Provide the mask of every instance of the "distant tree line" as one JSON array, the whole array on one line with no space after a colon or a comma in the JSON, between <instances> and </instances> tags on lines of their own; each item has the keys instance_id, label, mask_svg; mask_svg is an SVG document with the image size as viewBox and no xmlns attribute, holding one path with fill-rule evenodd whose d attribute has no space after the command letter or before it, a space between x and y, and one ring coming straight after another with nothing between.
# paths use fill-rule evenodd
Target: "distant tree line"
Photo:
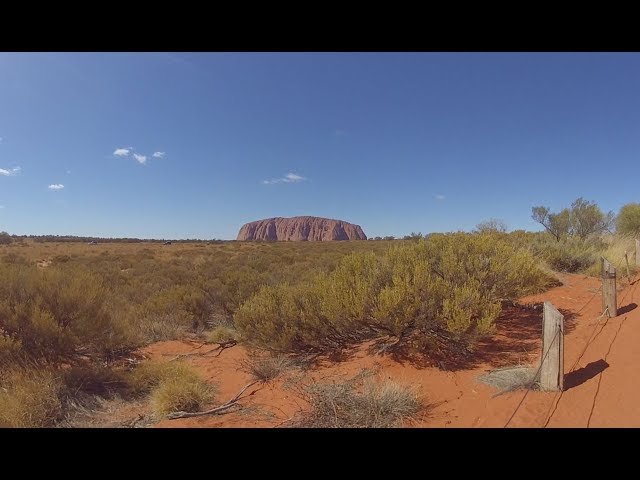
<instances>
[{"instance_id":1,"label":"distant tree line","mask_svg":"<svg viewBox=\"0 0 640 480\"><path fill-rule=\"evenodd\" d=\"M11 235L6 232L0 232L0 244L9 244L15 241L20 241L26 239L30 239L35 242L41 243L52 242L75 242L73 243L81 242L90 243L88 242L105 243L163 243L167 241L174 243L222 243L231 241L233 240L208 239L210 240L198 239L182 239L178 240L168 239L145 239L126 237L109 238L101 237L78 236L70 235L24 235L26 236Z\"/></svg>"}]
</instances>

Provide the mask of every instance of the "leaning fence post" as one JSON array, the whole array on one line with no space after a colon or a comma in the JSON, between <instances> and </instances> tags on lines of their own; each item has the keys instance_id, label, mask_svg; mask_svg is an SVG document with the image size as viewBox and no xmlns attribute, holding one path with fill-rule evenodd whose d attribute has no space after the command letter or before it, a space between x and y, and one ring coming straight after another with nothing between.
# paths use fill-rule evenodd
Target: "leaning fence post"
<instances>
[{"instance_id":1,"label":"leaning fence post","mask_svg":"<svg viewBox=\"0 0 640 480\"><path fill-rule=\"evenodd\" d=\"M542 390L549 391L562 391L564 379L564 332L563 328L564 318L562 314L555 308L551 302L545 301L543 308L543 340L542 359L540 369L540 385Z\"/></svg>"},{"instance_id":2,"label":"leaning fence post","mask_svg":"<svg viewBox=\"0 0 640 480\"><path fill-rule=\"evenodd\" d=\"M607 310L608 317L613 317L617 316L617 303L616 280L616 269L612 264L603 257L601 257L602 287L602 311Z\"/></svg>"}]
</instances>

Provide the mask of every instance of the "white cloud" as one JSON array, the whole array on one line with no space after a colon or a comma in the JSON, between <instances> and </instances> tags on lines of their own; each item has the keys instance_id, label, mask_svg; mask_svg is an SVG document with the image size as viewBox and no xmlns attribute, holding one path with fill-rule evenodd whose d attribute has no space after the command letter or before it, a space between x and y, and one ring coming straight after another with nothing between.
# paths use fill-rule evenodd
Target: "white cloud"
<instances>
[{"instance_id":1,"label":"white cloud","mask_svg":"<svg viewBox=\"0 0 640 480\"><path fill-rule=\"evenodd\" d=\"M296 183L307 180L307 178L290 172L288 173L282 178L267 180L263 180L262 183L267 185L271 184L284 183Z\"/></svg>"},{"instance_id":2,"label":"white cloud","mask_svg":"<svg viewBox=\"0 0 640 480\"><path fill-rule=\"evenodd\" d=\"M127 148L117 148L113 153L114 155L119 156L128 156L131 150L131 147Z\"/></svg>"},{"instance_id":3,"label":"white cloud","mask_svg":"<svg viewBox=\"0 0 640 480\"><path fill-rule=\"evenodd\" d=\"M165 152L164 152L157 151L152 154L152 157L157 158L163 158L165 156Z\"/></svg>"},{"instance_id":4,"label":"white cloud","mask_svg":"<svg viewBox=\"0 0 640 480\"><path fill-rule=\"evenodd\" d=\"M441 201L445 200L446 197L444 195L440 194L436 194L435 197L436 200Z\"/></svg>"},{"instance_id":5,"label":"white cloud","mask_svg":"<svg viewBox=\"0 0 640 480\"><path fill-rule=\"evenodd\" d=\"M293 182L293 183L302 181L306 180L306 178L296 174L292 173L288 173L283 180L285 182L290 183L288 182Z\"/></svg>"},{"instance_id":6,"label":"white cloud","mask_svg":"<svg viewBox=\"0 0 640 480\"><path fill-rule=\"evenodd\" d=\"M137 162L138 161L141 164L145 164L147 160L147 156L143 155L135 154L134 152L133 156Z\"/></svg>"},{"instance_id":7,"label":"white cloud","mask_svg":"<svg viewBox=\"0 0 640 480\"><path fill-rule=\"evenodd\" d=\"M60 190L64 188L64 185L62 184L52 184L48 186L49 189L54 190Z\"/></svg>"},{"instance_id":8,"label":"white cloud","mask_svg":"<svg viewBox=\"0 0 640 480\"><path fill-rule=\"evenodd\" d=\"M21 168L22 167L15 167L11 169L8 169L10 170L0 168L0 175L5 176L14 176L20 172Z\"/></svg>"}]
</instances>

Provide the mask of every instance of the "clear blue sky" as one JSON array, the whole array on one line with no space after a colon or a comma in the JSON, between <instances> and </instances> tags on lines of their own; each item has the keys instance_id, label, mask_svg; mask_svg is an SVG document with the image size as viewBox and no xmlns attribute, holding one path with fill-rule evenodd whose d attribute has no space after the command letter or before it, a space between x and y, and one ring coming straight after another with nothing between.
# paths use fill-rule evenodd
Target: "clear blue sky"
<instances>
[{"instance_id":1,"label":"clear blue sky","mask_svg":"<svg viewBox=\"0 0 640 480\"><path fill-rule=\"evenodd\" d=\"M369 236L472 229L478 222L493 217L504 220L510 229L540 229L530 218L531 206L542 204L559 210L580 195L616 212L622 204L640 200L640 54L627 53L26 53L0 53L0 229L17 234L63 234L157 238L234 238L243 222L276 216L316 215L359 223Z\"/></svg>"}]
</instances>

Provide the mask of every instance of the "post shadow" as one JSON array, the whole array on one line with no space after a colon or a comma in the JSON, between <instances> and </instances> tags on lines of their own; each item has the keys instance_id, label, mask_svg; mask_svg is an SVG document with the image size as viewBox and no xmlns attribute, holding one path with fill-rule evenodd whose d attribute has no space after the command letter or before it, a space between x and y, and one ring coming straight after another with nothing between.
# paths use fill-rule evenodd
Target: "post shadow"
<instances>
[{"instance_id":1,"label":"post shadow","mask_svg":"<svg viewBox=\"0 0 640 480\"><path fill-rule=\"evenodd\" d=\"M565 391L580 385L583 383L596 376L610 366L604 359L601 359L596 361L592 362L581 368L565 375L564 380L564 389Z\"/></svg>"}]
</instances>

